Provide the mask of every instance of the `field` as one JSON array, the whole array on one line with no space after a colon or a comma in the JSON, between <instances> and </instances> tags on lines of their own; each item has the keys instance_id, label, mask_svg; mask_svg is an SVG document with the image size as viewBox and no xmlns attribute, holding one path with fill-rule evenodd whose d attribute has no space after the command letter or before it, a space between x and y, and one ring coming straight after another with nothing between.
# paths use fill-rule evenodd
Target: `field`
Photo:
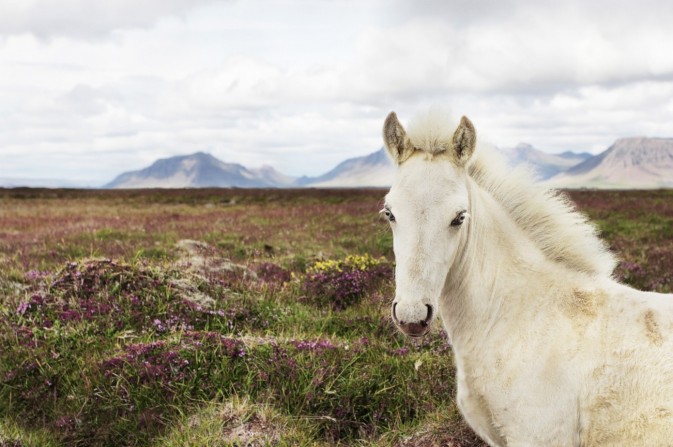
<instances>
[{"instance_id":1,"label":"field","mask_svg":"<svg viewBox=\"0 0 673 447\"><path fill-rule=\"evenodd\" d=\"M400 335L389 320L393 265L391 232L378 216L384 190L244 190L102 191L13 189L0 191L0 446L297 446L483 446L462 421L452 400L455 388L450 346L439 325L419 343ZM592 218L621 260L615 276L641 289L669 292L673 289L673 191L575 191L571 198Z\"/></svg>"}]
</instances>

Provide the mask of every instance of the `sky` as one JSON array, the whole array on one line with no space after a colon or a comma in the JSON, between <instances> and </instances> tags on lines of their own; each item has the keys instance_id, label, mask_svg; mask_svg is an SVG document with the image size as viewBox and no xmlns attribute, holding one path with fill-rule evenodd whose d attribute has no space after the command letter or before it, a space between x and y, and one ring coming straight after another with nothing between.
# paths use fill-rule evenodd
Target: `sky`
<instances>
[{"instance_id":1,"label":"sky","mask_svg":"<svg viewBox=\"0 0 673 447\"><path fill-rule=\"evenodd\" d=\"M545 152L581 151L600 153L621 136L673 137L673 2L666 0L442 0L0 0L0 178L65 179L81 185L100 186L123 172L145 168L157 159L203 151L224 161L252 167L271 166L288 175L322 175L344 159L372 153L382 147L381 128L386 115L394 109L403 123L432 105L448 109L457 117L467 115L475 125L479 138L503 148L526 142Z\"/></svg>"}]
</instances>

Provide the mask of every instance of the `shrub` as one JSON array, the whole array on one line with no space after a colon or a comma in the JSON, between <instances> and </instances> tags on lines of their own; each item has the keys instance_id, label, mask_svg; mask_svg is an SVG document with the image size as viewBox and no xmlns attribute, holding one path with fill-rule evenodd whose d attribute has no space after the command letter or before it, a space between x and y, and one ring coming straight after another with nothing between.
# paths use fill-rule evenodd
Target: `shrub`
<instances>
[{"instance_id":1,"label":"shrub","mask_svg":"<svg viewBox=\"0 0 673 447\"><path fill-rule=\"evenodd\" d=\"M259 280L273 288L277 288L281 287L292 279L291 272L273 263L268 262L260 264L256 268L256 273Z\"/></svg>"},{"instance_id":2,"label":"shrub","mask_svg":"<svg viewBox=\"0 0 673 447\"><path fill-rule=\"evenodd\" d=\"M330 260L317 262L307 270L302 283L302 290L304 294L304 299L319 306L327 306L334 310L342 310L358 302L367 294L376 290L384 280L390 280L392 276L392 269L389 263L382 258L376 259L368 255L360 256L351 255L342 260Z\"/></svg>"}]
</instances>

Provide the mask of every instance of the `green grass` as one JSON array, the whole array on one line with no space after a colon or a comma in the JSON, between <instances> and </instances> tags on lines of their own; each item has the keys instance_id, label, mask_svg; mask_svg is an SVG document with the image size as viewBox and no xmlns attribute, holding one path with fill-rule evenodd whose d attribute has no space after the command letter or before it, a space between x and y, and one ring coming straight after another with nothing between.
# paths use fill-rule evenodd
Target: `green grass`
<instances>
[{"instance_id":1,"label":"green grass","mask_svg":"<svg viewBox=\"0 0 673 447\"><path fill-rule=\"evenodd\" d=\"M393 262L391 232L377 218L383 190L301 191L192 190L186 191L92 191L28 190L0 190L0 433L0 446L326 446L345 445L389 447L444 445L483 446L462 420L453 401L455 386L450 347L439 327L418 343L402 336L389 321ZM642 288L665 291L671 288L673 197L667 192L600 193L573 192L574 200L597 221L604 235L623 260L616 272L627 282ZM355 271L317 275L316 261L345 259L347 255L370 255ZM204 242L194 252L176 247L183 238Z\"/></svg>"}]
</instances>

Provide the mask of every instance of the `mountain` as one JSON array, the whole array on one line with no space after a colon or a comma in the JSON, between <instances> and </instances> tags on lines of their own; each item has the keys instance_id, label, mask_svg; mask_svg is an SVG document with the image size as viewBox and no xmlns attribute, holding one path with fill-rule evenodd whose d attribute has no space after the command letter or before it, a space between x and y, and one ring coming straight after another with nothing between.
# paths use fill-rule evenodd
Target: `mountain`
<instances>
[{"instance_id":1,"label":"mountain","mask_svg":"<svg viewBox=\"0 0 673 447\"><path fill-rule=\"evenodd\" d=\"M604 188L648 188L673 187L673 138L652 138L639 137L619 139L605 151L549 179L549 183L554 186L573 188L581 187Z\"/></svg>"},{"instance_id":2,"label":"mountain","mask_svg":"<svg viewBox=\"0 0 673 447\"><path fill-rule=\"evenodd\" d=\"M303 177L297 180L297 186L327 187L390 186L394 176L394 166L384 148L363 157L359 157L348 159L342 162L326 174L313 178ZM568 151L560 154L549 154L541 151L526 143L522 143L513 148L502 151L509 162L513 166L525 163L529 164L542 180L550 177L590 158L593 155L586 153L576 153Z\"/></svg>"},{"instance_id":3,"label":"mountain","mask_svg":"<svg viewBox=\"0 0 673 447\"><path fill-rule=\"evenodd\" d=\"M254 169L248 169L253 173L278 187L286 187L293 186L296 180L296 178L286 175L276 170L272 167L268 165L265 165L260 168Z\"/></svg>"},{"instance_id":4,"label":"mountain","mask_svg":"<svg viewBox=\"0 0 673 447\"><path fill-rule=\"evenodd\" d=\"M328 172L318 177L303 177L296 179L285 175L268 166L257 169L247 168L239 164L225 163L208 154L201 153L158 160L146 169L121 174L104 188L129 188L234 187L254 188L261 187L389 187L394 177L394 166L385 150L381 149L366 156L347 159ZM617 141L604 152L595 156L585 153L566 152L558 154L548 154L524 143L503 151L512 166L527 163L537 172L539 179L553 187L566 188L588 187L599 188L642 188L673 187L673 138L624 138Z\"/></svg>"},{"instance_id":5,"label":"mountain","mask_svg":"<svg viewBox=\"0 0 673 447\"><path fill-rule=\"evenodd\" d=\"M539 180L545 180L578 164L592 157L590 153L576 153L568 151L558 154L552 154L541 151L526 143L521 143L513 148L503 150L511 165L516 166L526 162L533 170L537 175Z\"/></svg>"},{"instance_id":6,"label":"mountain","mask_svg":"<svg viewBox=\"0 0 673 447\"><path fill-rule=\"evenodd\" d=\"M318 177L303 177L297 180L296 186L323 187L383 187L391 185L394 175L394 166L384 148L366 156L351 158L344 161L328 172Z\"/></svg>"},{"instance_id":7,"label":"mountain","mask_svg":"<svg viewBox=\"0 0 673 447\"><path fill-rule=\"evenodd\" d=\"M291 186L294 179L286 176L267 166L259 169L249 169L239 164L226 163L206 153L200 152L184 156L179 156L158 160L148 167L140 170L123 173L103 188L158 188L239 187L246 188L269 187L282 187Z\"/></svg>"}]
</instances>

